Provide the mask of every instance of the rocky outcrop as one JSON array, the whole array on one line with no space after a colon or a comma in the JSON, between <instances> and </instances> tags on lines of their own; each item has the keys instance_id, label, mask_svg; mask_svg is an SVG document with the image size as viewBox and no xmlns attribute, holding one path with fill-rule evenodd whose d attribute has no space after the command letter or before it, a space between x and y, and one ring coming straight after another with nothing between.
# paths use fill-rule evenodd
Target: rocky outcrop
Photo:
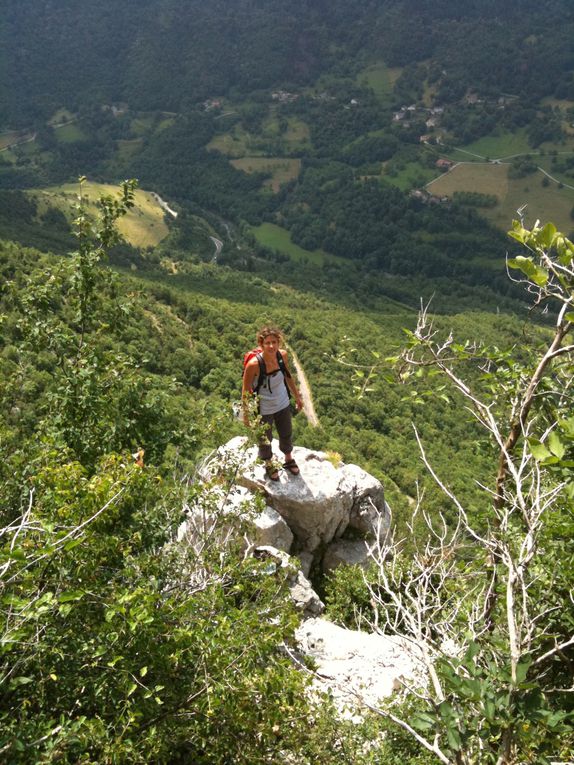
<instances>
[{"instance_id":1,"label":"rocky outcrop","mask_svg":"<svg viewBox=\"0 0 574 765\"><path fill-rule=\"evenodd\" d=\"M369 543L383 540L388 532L389 514L385 503L383 487L379 481L356 465L334 465L324 453L295 446L293 453L300 468L300 475L294 476L283 470L279 481L273 482L266 477L263 465L257 463L257 448L249 446L245 438L237 437L222 447L203 465L202 472L203 478L213 478L222 469L234 471L238 485L255 495L263 496L267 507L273 509L285 522L293 535L293 543L288 551L284 539L281 544L268 533L266 543L298 555L311 553L316 564L327 554L331 544L350 534L354 538L352 562L362 563L366 562ZM329 555L329 568L345 561L346 555ZM274 441L274 453L279 453ZM358 536L363 543L356 544Z\"/></svg>"},{"instance_id":2,"label":"rocky outcrop","mask_svg":"<svg viewBox=\"0 0 574 765\"><path fill-rule=\"evenodd\" d=\"M344 629L322 618L311 618L303 622L297 631L296 636L300 649L305 655L313 657L315 664L315 688L329 692L340 710L359 708L363 705L376 706L382 698L389 696L406 682L417 679L421 682L424 675L422 661L417 658L416 647L406 643L405 639Z\"/></svg>"},{"instance_id":3,"label":"rocky outcrop","mask_svg":"<svg viewBox=\"0 0 574 765\"><path fill-rule=\"evenodd\" d=\"M210 490L195 494L195 503L187 508L187 520L179 529L178 540L199 547L206 534L219 545L225 544L231 535L241 533L246 553L264 562L263 573L271 576L281 570L287 581L291 598L305 618L296 634L300 653L313 657L316 667L316 686L330 693L341 710L355 710L362 705L373 705L399 687L403 679L412 679L417 673L416 648L408 650L404 640L344 629L318 617L325 607L308 580L309 571L329 571L340 565L364 564L368 561L370 546L384 542L388 533L390 520L381 483L356 465L334 465L324 453L295 446L293 453L301 472L296 477L283 470L277 483L267 478L263 466L257 462L257 450L244 438L233 439L208 458L198 472ZM274 451L278 455L277 443L273 443Z\"/></svg>"}]
</instances>

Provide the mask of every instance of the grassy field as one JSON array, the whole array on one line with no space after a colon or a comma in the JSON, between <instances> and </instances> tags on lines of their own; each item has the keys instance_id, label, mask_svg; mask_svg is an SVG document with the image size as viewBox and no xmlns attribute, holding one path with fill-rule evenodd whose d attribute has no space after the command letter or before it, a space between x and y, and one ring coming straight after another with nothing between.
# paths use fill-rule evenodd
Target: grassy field
<instances>
[{"instance_id":1,"label":"grassy field","mask_svg":"<svg viewBox=\"0 0 574 765\"><path fill-rule=\"evenodd\" d=\"M253 145L253 137L239 125L235 125L229 132L215 136L207 145L207 150L215 150L232 158L239 158L244 157L249 154L254 154L258 156L263 156L264 152L260 150L256 151Z\"/></svg>"},{"instance_id":2,"label":"grassy field","mask_svg":"<svg viewBox=\"0 0 574 765\"><path fill-rule=\"evenodd\" d=\"M407 191L413 188L419 187L424 185L433 179L436 175L436 169L425 167L417 162L409 162L395 175L383 175L384 180L403 191Z\"/></svg>"},{"instance_id":3,"label":"grassy field","mask_svg":"<svg viewBox=\"0 0 574 765\"><path fill-rule=\"evenodd\" d=\"M502 201L508 192L508 165L502 164L464 162L457 165L449 172L441 175L427 185L429 191L436 195L446 195L451 196L456 191L473 191L485 194L494 194Z\"/></svg>"},{"instance_id":4,"label":"grassy field","mask_svg":"<svg viewBox=\"0 0 574 765\"><path fill-rule=\"evenodd\" d=\"M260 244L268 248L289 256L291 258L296 261L304 259L316 264L321 265L328 261L337 262L346 262L343 258L332 255L321 250L309 251L302 248L292 242L290 233L285 229L272 223L264 223L257 227L251 227L252 232Z\"/></svg>"},{"instance_id":5,"label":"grassy field","mask_svg":"<svg viewBox=\"0 0 574 765\"><path fill-rule=\"evenodd\" d=\"M127 241L134 246L139 247L155 246L167 235L168 229L164 221L164 214L158 203L149 192L137 190L135 196L135 207L123 218L118 222L118 228ZM68 218L74 217L72 207L77 201L79 190L78 184L71 183L31 192L38 201L40 215L48 206L60 208ZM86 181L83 191L88 210L95 210L95 203L101 194L117 195L119 189L114 185L98 184Z\"/></svg>"},{"instance_id":6,"label":"grassy field","mask_svg":"<svg viewBox=\"0 0 574 765\"><path fill-rule=\"evenodd\" d=\"M561 188L551 180L547 186L543 185L544 176L540 171L520 179L508 179L509 164L493 164L461 163L448 173L439 177L427 187L430 192L436 195L452 196L455 191L473 191L497 196L500 202L495 208L481 208L481 213L495 225L507 231L510 227L512 220L517 217L516 210L526 204L526 221L530 226L538 219L543 222L552 221L563 231L569 232L573 225L570 213L574 204L574 189Z\"/></svg>"},{"instance_id":7,"label":"grassy field","mask_svg":"<svg viewBox=\"0 0 574 765\"><path fill-rule=\"evenodd\" d=\"M254 173L263 172L272 175L269 179L264 182L264 185L269 187L275 192L279 191L281 185L298 177L301 169L301 159L281 158L251 157L245 157L243 158L230 160L231 164L236 168L250 174Z\"/></svg>"},{"instance_id":8,"label":"grassy field","mask_svg":"<svg viewBox=\"0 0 574 765\"><path fill-rule=\"evenodd\" d=\"M529 146L525 130L522 129L515 132L502 132L498 135L486 136L474 142L458 148L451 152L450 156L457 161L466 160L470 159L465 153L476 155L480 158L487 159L491 159L502 158L519 154L524 154L533 152L532 148Z\"/></svg>"},{"instance_id":9,"label":"grassy field","mask_svg":"<svg viewBox=\"0 0 574 765\"><path fill-rule=\"evenodd\" d=\"M288 117L288 128L282 137L293 149L305 146L310 144L310 130L308 125L303 121L295 117Z\"/></svg>"},{"instance_id":10,"label":"grassy field","mask_svg":"<svg viewBox=\"0 0 574 765\"><path fill-rule=\"evenodd\" d=\"M215 150L231 158L238 159L248 157L264 157L269 153L268 146L270 141L279 142L287 153L310 147L310 131L306 123L295 117L288 117L286 129L281 133L279 120L275 114L275 110L271 110L268 118L263 122L260 134L254 134L247 131L239 124L235 124L228 132L215 136L207 145L207 150Z\"/></svg>"},{"instance_id":11,"label":"grassy field","mask_svg":"<svg viewBox=\"0 0 574 765\"><path fill-rule=\"evenodd\" d=\"M66 144L69 143L74 143L86 140L87 136L78 125L77 123L71 123L58 127L56 126L54 130L54 134L58 142Z\"/></svg>"},{"instance_id":12,"label":"grassy field","mask_svg":"<svg viewBox=\"0 0 574 765\"><path fill-rule=\"evenodd\" d=\"M537 219L544 223L551 221L562 231L568 234L574 226L570 213L574 205L574 189L564 188L560 189L557 184L552 182L546 187L542 186L543 175L539 172L526 178L509 181L507 194L500 206L485 211L485 216L491 220L494 224L507 230L510 226L512 219L516 218L516 209L527 203L525 217L527 225L533 225Z\"/></svg>"},{"instance_id":13,"label":"grassy field","mask_svg":"<svg viewBox=\"0 0 574 765\"><path fill-rule=\"evenodd\" d=\"M76 115L64 108L60 108L62 109L57 110L50 119L47 124L51 127L55 127L60 124L66 123L74 119Z\"/></svg>"},{"instance_id":14,"label":"grassy field","mask_svg":"<svg viewBox=\"0 0 574 765\"><path fill-rule=\"evenodd\" d=\"M402 72L402 68L389 68L382 62L378 62L364 69L357 77L357 82L362 86L371 88L379 100L384 101L391 95L394 84Z\"/></svg>"},{"instance_id":15,"label":"grassy field","mask_svg":"<svg viewBox=\"0 0 574 765\"><path fill-rule=\"evenodd\" d=\"M22 143L33 137L32 134L27 132L12 131L8 131L0 134L0 151L6 150L8 146L18 143Z\"/></svg>"}]
</instances>

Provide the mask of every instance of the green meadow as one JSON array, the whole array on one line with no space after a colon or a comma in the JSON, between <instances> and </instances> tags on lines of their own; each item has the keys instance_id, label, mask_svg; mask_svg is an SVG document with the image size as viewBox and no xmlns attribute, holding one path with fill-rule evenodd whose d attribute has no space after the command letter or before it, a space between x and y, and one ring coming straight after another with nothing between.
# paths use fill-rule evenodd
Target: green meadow
<instances>
[{"instance_id":1,"label":"green meadow","mask_svg":"<svg viewBox=\"0 0 574 765\"><path fill-rule=\"evenodd\" d=\"M76 115L70 111L64 108L59 108L53 115L50 119L47 124L51 127L56 127L61 124L69 122L75 119Z\"/></svg>"},{"instance_id":2,"label":"green meadow","mask_svg":"<svg viewBox=\"0 0 574 765\"><path fill-rule=\"evenodd\" d=\"M56 125L54 128L54 134L58 142L66 144L67 143L74 143L86 140L87 136L76 123L68 123L60 127Z\"/></svg>"},{"instance_id":3,"label":"green meadow","mask_svg":"<svg viewBox=\"0 0 574 765\"><path fill-rule=\"evenodd\" d=\"M309 251L304 249L292 242L290 233L285 229L275 224L268 223L264 223L259 226L250 228L259 244L265 247L283 254L287 255L295 261L306 260L318 265L323 265L326 261L337 262L345 262L343 259L320 250Z\"/></svg>"},{"instance_id":4,"label":"green meadow","mask_svg":"<svg viewBox=\"0 0 574 765\"><path fill-rule=\"evenodd\" d=\"M255 173L265 173L271 176L264 182L264 186L270 187L274 192L278 192L281 186L289 181L296 179L299 175L301 167L301 159L285 158L249 157L229 160L235 168L250 174Z\"/></svg>"},{"instance_id":5,"label":"green meadow","mask_svg":"<svg viewBox=\"0 0 574 765\"><path fill-rule=\"evenodd\" d=\"M430 181L436 176L436 169L426 167L417 162L409 162L399 170L390 174L383 174L384 180L403 191L407 191L413 188L423 186Z\"/></svg>"},{"instance_id":6,"label":"green meadow","mask_svg":"<svg viewBox=\"0 0 574 765\"><path fill-rule=\"evenodd\" d=\"M127 242L137 247L147 247L157 245L168 233L163 211L151 193L138 189L135 193L135 206L127 215L118 222L118 229ZM76 182L58 186L34 190L29 193L37 200L40 215L49 207L55 207L63 212L70 220L73 216L73 206L78 202L79 186ZM102 194L116 196L119 188L115 185L100 184L86 181L83 187L83 196L87 210L95 213L97 201Z\"/></svg>"},{"instance_id":7,"label":"green meadow","mask_svg":"<svg viewBox=\"0 0 574 765\"><path fill-rule=\"evenodd\" d=\"M402 72L402 68L388 68L384 62L378 62L371 65L360 72L357 77L358 84L362 86L371 88L379 100L384 101L392 94L393 88L396 81Z\"/></svg>"},{"instance_id":8,"label":"green meadow","mask_svg":"<svg viewBox=\"0 0 574 765\"><path fill-rule=\"evenodd\" d=\"M257 150L253 144L253 137L239 125L234 125L230 131L216 136L208 143L206 148L209 150L215 150L231 158L240 158L250 154L261 156L265 155L262 150Z\"/></svg>"},{"instance_id":9,"label":"green meadow","mask_svg":"<svg viewBox=\"0 0 574 765\"><path fill-rule=\"evenodd\" d=\"M476 158L491 159L503 158L521 154L526 154L534 152L529 145L525 130L521 129L514 132L501 132L497 134L482 137L476 141L453 150L450 154L451 158L457 160L472 161L468 154L479 156Z\"/></svg>"}]
</instances>

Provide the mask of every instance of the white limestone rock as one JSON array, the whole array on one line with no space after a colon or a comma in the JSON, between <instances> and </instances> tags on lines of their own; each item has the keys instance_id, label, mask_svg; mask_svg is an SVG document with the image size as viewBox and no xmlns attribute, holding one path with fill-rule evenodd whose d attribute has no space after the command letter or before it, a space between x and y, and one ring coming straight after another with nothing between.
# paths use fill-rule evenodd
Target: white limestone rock
<instances>
[{"instance_id":1,"label":"white limestone rock","mask_svg":"<svg viewBox=\"0 0 574 765\"><path fill-rule=\"evenodd\" d=\"M255 536L254 545L258 547L261 546L271 546L288 553L290 551L294 538L293 534L285 521L273 508L266 506L262 512L254 518L253 523L255 530Z\"/></svg>"},{"instance_id":2,"label":"white limestone rock","mask_svg":"<svg viewBox=\"0 0 574 765\"><path fill-rule=\"evenodd\" d=\"M313 554L307 551L302 551L295 555L300 564L301 571L303 572L304 576L308 578L313 564Z\"/></svg>"},{"instance_id":3,"label":"white limestone rock","mask_svg":"<svg viewBox=\"0 0 574 765\"><path fill-rule=\"evenodd\" d=\"M252 493L265 496L265 502L281 516L295 537L291 550L299 554L312 553L316 559L329 544L341 538L348 527L358 531L367 542L382 542L387 536L390 520L382 485L378 480L356 465L334 466L325 453L295 446L292 453L300 468L300 474L295 476L283 469L278 481L271 481L266 475L264 465L257 460L257 447L250 446L247 437L236 437L220 448L201 467L200 474L203 478L211 480L222 473L231 474L239 485ZM364 545L349 545L346 550L356 563L360 549L365 550ZM266 537L264 541L287 550L286 541L274 540ZM273 440L272 447L275 455L280 456L277 442ZM307 572L311 567L306 560L304 564ZM260 528L266 523L262 518Z\"/></svg>"},{"instance_id":4,"label":"white limestone rock","mask_svg":"<svg viewBox=\"0 0 574 765\"><path fill-rule=\"evenodd\" d=\"M404 639L376 634L348 630L321 618L313 618L304 621L295 634L299 648L304 655L312 656L316 663L317 688L331 693L340 710L356 707L363 703L376 706L380 700L391 695L405 681L423 681L423 666L415 648Z\"/></svg>"},{"instance_id":5,"label":"white limestone rock","mask_svg":"<svg viewBox=\"0 0 574 765\"><path fill-rule=\"evenodd\" d=\"M390 521L390 514L384 498L384 490L382 484L373 476L355 464L347 464L342 466L341 471L353 488L353 501L349 523L351 527L361 532L368 538L384 542L389 531Z\"/></svg>"}]
</instances>

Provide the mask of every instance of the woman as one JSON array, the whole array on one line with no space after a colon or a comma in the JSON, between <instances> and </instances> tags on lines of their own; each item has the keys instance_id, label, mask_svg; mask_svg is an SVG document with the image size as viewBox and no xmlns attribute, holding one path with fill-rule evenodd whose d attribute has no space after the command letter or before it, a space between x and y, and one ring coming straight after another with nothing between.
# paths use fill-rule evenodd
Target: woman
<instances>
[{"instance_id":1,"label":"woman","mask_svg":"<svg viewBox=\"0 0 574 765\"><path fill-rule=\"evenodd\" d=\"M249 402L253 395L257 395L261 420L266 429L259 444L259 457L265 462L267 477L274 481L279 481L279 471L272 461L272 428L275 423L279 440L279 447L284 455L283 467L294 475L299 475L299 468L292 455L292 424L289 391L294 395L298 412L302 409L303 403L295 381L288 368L287 352L280 348L283 339L281 331L275 327L265 326L257 334L257 340L260 352L249 359L244 369L242 397L243 405L243 418L245 425L249 426Z\"/></svg>"}]
</instances>

